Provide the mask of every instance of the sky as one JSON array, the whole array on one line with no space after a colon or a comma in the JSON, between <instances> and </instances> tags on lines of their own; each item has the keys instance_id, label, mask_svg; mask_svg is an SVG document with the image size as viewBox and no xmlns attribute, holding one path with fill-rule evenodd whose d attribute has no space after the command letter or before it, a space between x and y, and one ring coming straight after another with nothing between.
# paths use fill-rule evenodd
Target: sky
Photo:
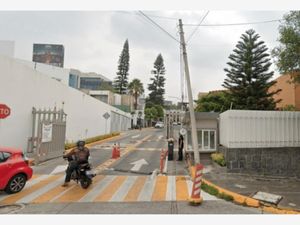
<instances>
[{"instance_id":1,"label":"sky","mask_svg":"<svg viewBox=\"0 0 300 225\"><path fill-rule=\"evenodd\" d=\"M84 72L94 72L99 73L113 80L116 76L119 57L126 39L129 41L130 67L129 72L129 80L137 78L142 81L147 94L154 62L159 53L163 56L166 70L165 99L175 102L180 100L182 86L186 90L181 81L182 67L180 61L180 52L179 43L157 27L137 11L0 11L0 40L10 40L15 41L15 57L27 60L32 60L32 53L33 43L63 44L65 48L65 58L64 67L78 69ZM279 44L277 40L279 35L278 30L279 22L251 25L216 27L199 27L191 38L189 37L197 26L188 26L188 24L198 24L208 11L163 11L142 11L179 41L178 24L178 18L182 18L185 37L187 42L187 53L194 100L199 92L205 92L222 89L222 84L225 78L225 70L228 57L244 32L251 28L257 32L270 50ZM288 11L210 11L202 24L215 24L244 23L280 19ZM273 65L274 78L278 77L279 73Z\"/></svg>"}]
</instances>

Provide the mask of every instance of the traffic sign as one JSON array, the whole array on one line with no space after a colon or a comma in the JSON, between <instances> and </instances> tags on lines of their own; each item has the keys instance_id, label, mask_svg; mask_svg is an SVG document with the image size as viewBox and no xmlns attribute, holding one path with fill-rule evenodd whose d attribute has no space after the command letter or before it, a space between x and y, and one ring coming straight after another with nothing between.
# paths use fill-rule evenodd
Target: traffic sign
<instances>
[{"instance_id":1,"label":"traffic sign","mask_svg":"<svg viewBox=\"0 0 300 225\"><path fill-rule=\"evenodd\" d=\"M184 136L184 134L185 136L187 132L185 128L181 128L180 130L180 134Z\"/></svg>"},{"instance_id":2,"label":"traffic sign","mask_svg":"<svg viewBox=\"0 0 300 225\"><path fill-rule=\"evenodd\" d=\"M107 120L109 117L110 119L110 114L106 112L107 113L103 114L103 117Z\"/></svg>"},{"instance_id":3,"label":"traffic sign","mask_svg":"<svg viewBox=\"0 0 300 225\"><path fill-rule=\"evenodd\" d=\"M4 104L0 104L0 119L4 119L9 116L11 112L10 108L6 105Z\"/></svg>"}]
</instances>

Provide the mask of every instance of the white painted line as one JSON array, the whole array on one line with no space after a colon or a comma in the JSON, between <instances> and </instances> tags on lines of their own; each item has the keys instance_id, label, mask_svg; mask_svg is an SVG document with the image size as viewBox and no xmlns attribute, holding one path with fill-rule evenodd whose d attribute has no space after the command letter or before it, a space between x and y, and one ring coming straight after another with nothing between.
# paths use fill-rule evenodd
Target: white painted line
<instances>
[{"instance_id":1,"label":"white painted line","mask_svg":"<svg viewBox=\"0 0 300 225\"><path fill-rule=\"evenodd\" d=\"M64 179L64 177L62 177L54 181L40 189L30 194L25 197L24 197L16 202L17 203L28 203L32 201L38 197L44 194L50 190L58 186L59 185L61 185Z\"/></svg>"},{"instance_id":2,"label":"white painted line","mask_svg":"<svg viewBox=\"0 0 300 225\"><path fill-rule=\"evenodd\" d=\"M165 163L163 171L164 174L167 174L168 160L168 156L166 156L165 161Z\"/></svg>"},{"instance_id":3,"label":"white painted line","mask_svg":"<svg viewBox=\"0 0 300 225\"><path fill-rule=\"evenodd\" d=\"M50 173L51 175L63 172L65 172L68 166L69 165L60 165L58 166Z\"/></svg>"},{"instance_id":4,"label":"white painted line","mask_svg":"<svg viewBox=\"0 0 300 225\"><path fill-rule=\"evenodd\" d=\"M90 202L94 200L99 194L100 193L117 177L115 176L107 176L101 180L96 186L78 201L79 202Z\"/></svg>"},{"instance_id":5,"label":"white painted line","mask_svg":"<svg viewBox=\"0 0 300 225\"><path fill-rule=\"evenodd\" d=\"M134 136L130 137L133 139L140 137L139 136L141 135L139 134Z\"/></svg>"},{"instance_id":6,"label":"white painted line","mask_svg":"<svg viewBox=\"0 0 300 225\"><path fill-rule=\"evenodd\" d=\"M49 202L53 202L58 199L62 196L67 192L72 189L76 187L78 184L75 184L75 185L68 187L63 191L59 194L50 200Z\"/></svg>"},{"instance_id":7,"label":"white painted line","mask_svg":"<svg viewBox=\"0 0 300 225\"><path fill-rule=\"evenodd\" d=\"M176 176L168 176L167 188L166 199L168 201L176 201Z\"/></svg>"},{"instance_id":8,"label":"white painted line","mask_svg":"<svg viewBox=\"0 0 300 225\"><path fill-rule=\"evenodd\" d=\"M133 185L137 178L137 176L129 176L118 190L112 197L110 200L110 202L121 202L125 198L128 193L130 189Z\"/></svg>"},{"instance_id":9,"label":"white painted line","mask_svg":"<svg viewBox=\"0 0 300 225\"><path fill-rule=\"evenodd\" d=\"M155 187L156 181L156 175L152 180L150 176L148 176L148 177L141 192L140 193L138 199L138 201L151 201L152 195Z\"/></svg>"}]
</instances>

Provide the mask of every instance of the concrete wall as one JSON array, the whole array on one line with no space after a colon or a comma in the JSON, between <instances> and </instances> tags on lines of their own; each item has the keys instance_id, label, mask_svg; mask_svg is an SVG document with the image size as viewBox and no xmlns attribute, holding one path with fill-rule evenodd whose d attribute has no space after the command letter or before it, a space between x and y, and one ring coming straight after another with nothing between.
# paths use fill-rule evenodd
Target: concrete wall
<instances>
[{"instance_id":1,"label":"concrete wall","mask_svg":"<svg viewBox=\"0 0 300 225\"><path fill-rule=\"evenodd\" d=\"M0 43L0 55L3 55L4 56L13 58L14 57L15 47L15 42L13 41L9 41L1 40Z\"/></svg>"},{"instance_id":2,"label":"concrete wall","mask_svg":"<svg viewBox=\"0 0 300 225\"><path fill-rule=\"evenodd\" d=\"M221 151L225 156L227 168L228 172L232 172L253 174L260 175L277 176L292 177L296 177L300 178L300 148L244 148L234 149L222 148Z\"/></svg>"},{"instance_id":3,"label":"concrete wall","mask_svg":"<svg viewBox=\"0 0 300 225\"><path fill-rule=\"evenodd\" d=\"M0 89L0 103L8 105L11 109L11 114L8 118L0 120L0 146L6 146L17 147L26 149L27 145L27 140L31 133L32 125L32 107L41 108L52 108L56 106L61 109L62 105L67 116L67 126L66 137L67 141L75 141L81 138L85 138L100 135L105 133L105 126L107 123L107 131L110 132L111 116L106 123L103 114L107 112L110 114L113 112L117 113L123 117L123 122L126 123L121 126L124 130L130 128L131 115L104 103L73 88L69 87L62 83L50 78L46 75L21 63L16 60L0 56L0 72L1 76Z\"/></svg>"},{"instance_id":4,"label":"concrete wall","mask_svg":"<svg viewBox=\"0 0 300 225\"><path fill-rule=\"evenodd\" d=\"M23 64L46 75L50 77L59 81L68 86L69 84L69 77L70 69L67 69L50 65L46 64L23 60L19 59L15 59L15 61Z\"/></svg>"}]
</instances>

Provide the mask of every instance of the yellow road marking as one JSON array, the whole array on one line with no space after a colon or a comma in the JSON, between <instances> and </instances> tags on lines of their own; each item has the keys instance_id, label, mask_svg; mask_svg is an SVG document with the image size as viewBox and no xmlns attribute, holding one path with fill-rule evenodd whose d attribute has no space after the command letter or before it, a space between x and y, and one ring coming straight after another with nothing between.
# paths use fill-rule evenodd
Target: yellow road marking
<instances>
[{"instance_id":1,"label":"yellow road marking","mask_svg":"<svg viewBox=\"0 0 300 225\"><path fill-rule=\"evenodd\" d=\"M125 198L124 199L125 202L133 201L137 201L139 194L141 191L146 181L147 177L145 176L142 176L138 177L136 181L129 191Z\"/></svg>"},{"instance_id":2,"label":"yellow road marking","mask_svg":"<svg viewBox=\"0 0 300 225\"><path fill-rule=\"evenodd\" d=\"M188 189L186 179L184 176L179 176L177 177L176 178L176 199L177 201L181 201L188 200Z\"/></svg>"},{"instance_id":3,"label":"yellow road marking","mask_svg":"<svg viewBox=\"0 0 300 225\"><path fill-rule=\"evenodd\" d=\"M51 176L45 180L43 180L39 182L31 187L27 189L25 189L18 193L12 195L2 201L1 202L1 203L6 204L10 204L14 203L24 197L28 195L47 185L53 181L57 180L60 176Z\"/></svg>"},{"instance_id":4,"label":"yellow road marking","mask_svg":"<svg viewBox=\"0 0 300 225\"><path fill-rule=\"evenodd\" d=\"M79 200L95 187L95 183L96 184L104 178L104 176L103 175L99 176L101 175L97 176L93 179L93 182L88 189L83 189L80 185L80 184L73 188L69 190L60 197L53 202L75 202Z\"/></svg>"},{"instance_id":5,"label":"yellow road marking","mask_svg":"<svg viewBox=\"0 0 300 225\"><path fill-rule=\"evenodd\" d=\"M167 185L167 176L158 176L156 182L154 190L152 197L152 201L164 201L166 197Z\"/></svg>"},{"instance_id":6,"label":"yellow road marking","mask_svg":"<svg viewBox=\"0 0 300 225\"><path fill-rule=\"evenodd\" d=\"M126 180L127 176L118 176L110 184L96 197L94 201L107 201L111 199L111 198L114 194L119 188L123 183Z\"/></svg>"}]
</instances>

